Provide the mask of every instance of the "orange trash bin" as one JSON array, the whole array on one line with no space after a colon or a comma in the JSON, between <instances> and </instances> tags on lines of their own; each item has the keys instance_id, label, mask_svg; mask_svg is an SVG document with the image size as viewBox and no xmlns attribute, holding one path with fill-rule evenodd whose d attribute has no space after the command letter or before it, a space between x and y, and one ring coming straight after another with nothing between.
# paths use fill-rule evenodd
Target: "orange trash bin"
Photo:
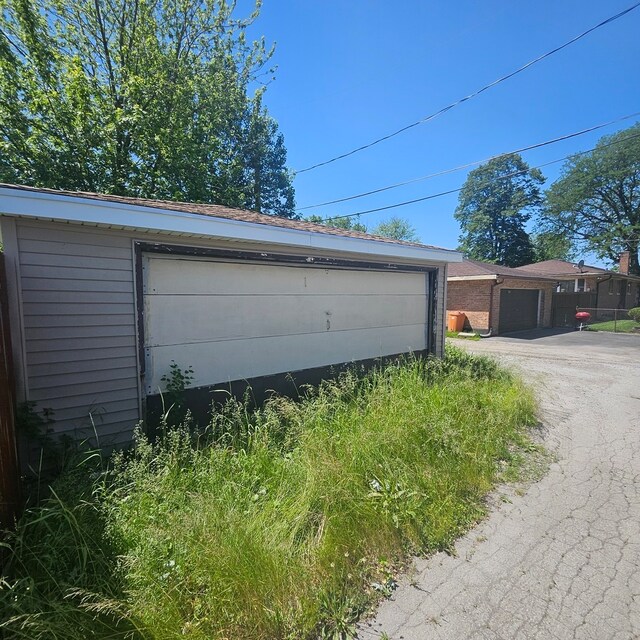
<instances>
[{"instance_id":1,"label":"orange trash bin","mask_svg":"<svg viewBox=\"0 0 640 640\"><path fill-rule=\"evenodd\" d=\"M460 332L463 330L466 318L466 315L462 312L458 311L448 312L448 330L454 332Z\"/></svg>"}]
</instances>

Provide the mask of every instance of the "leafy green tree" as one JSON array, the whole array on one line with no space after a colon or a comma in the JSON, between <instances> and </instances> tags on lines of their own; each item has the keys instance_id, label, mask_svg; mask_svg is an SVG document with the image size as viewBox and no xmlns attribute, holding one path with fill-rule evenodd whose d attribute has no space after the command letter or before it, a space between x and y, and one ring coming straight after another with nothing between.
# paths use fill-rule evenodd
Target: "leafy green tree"
<instances>
[{"instance_id":1,"label":"leafy green tree","mask_svg":"<svg viewBox=\"0 0 640 640\"><path fill-rule=\"evenodd\" d=\"M308 221L348 230L353 230L365 233L369 232L373 234L399 240L419 242L419 239L415 230L407 220L397 217L393 217L388 220L381 223L371 230L364 224L359 221L359 217L339 218L324 218L318 215L311 215L305 219Z\"/></svg>"},{"instance_id":2,"label":"leafy green tree","mask_svg":"<svg viewBox=\"0 0 640 640\"><path fill-rule=\"evenodd\" d=\"M419 242L420 239L414 227L410 224L408 220L395 216L378 224L372 231L373 234L378 235L397 240L415 242Z\"/></svg>"},{"instance_id":3,"label":"leafy green tree","mask_svg":"<svg viewBox=\"0 0 640 640\"><path fill-rule=\"evenodd\" d=\"M360 222L358 217L327 219L317 215L312 215L306 218L307 221L342 229L358 231L361 232L366 233L367 229L366 225Z\"/></svg>"},{"instance_id":4,"label":"leafy green tree","mask_svg":"<svg viewBox=\"0 0 640 640\"><path fill-rule=\"evenodd\" d=\"M638 252L640 243L640 122L611 136L602 137L591 153L573 156L565 163L561 176L547 191L542 223L547 230L564 234L572 239L577 246L593 251L601 258L616 263L621 251L630 251L630 273L640 276L640 268Z\"/></svg>"},{"instance_id":5,"label":"leafy green tree","mask_svg":"<svg viewBox=\"0 0 640 640\"><path fill-rule=\"evenodd\" d=\"M534 262L535 252L525 226L533 214L538 211L542 201L540 190L544 177L539 170L530 168L519 154L509 154L493 159L469 173L460 193L458 206L454 215L461 227L460 248L469 258L515 267Z\"/></svg>"},{"instance_id":6,"label":"leafy green tree","mask_svg":"<svg viewBox=\"0 0 640 640\"><path fill-rule=\"evenodd\" d=\"M257 206L264 212L293 216L293 192L282 138L260 103L261 91L250 97L250 88L266 73L272 52L263 41L249 42L245 33L258 16L259 2L248 18L235 18L235 1L219 0L0 0L0 180L31 185L145 197L219 203L231 206Z\"/></svg>"},{"instance_id":7,"label":"leafy green tree","mask_svg":"<svg viewBox=\"0 0 640 640\"><path fill-rule=\"evenodd\" d=\"M572 247L572 242L570 238L563 234L549 231L540 231L530 235L530 239L535 253L535 261L538 262L555 259L570 261L575 257L575 253Z\"/></svg>"}]
</instances>

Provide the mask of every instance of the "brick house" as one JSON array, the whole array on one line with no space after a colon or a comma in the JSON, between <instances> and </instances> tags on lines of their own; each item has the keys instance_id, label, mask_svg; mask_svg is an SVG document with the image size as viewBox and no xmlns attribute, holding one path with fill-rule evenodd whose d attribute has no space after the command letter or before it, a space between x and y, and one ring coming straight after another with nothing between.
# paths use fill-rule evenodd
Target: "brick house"
<instances>
[{"instance_id":1,"label":"brick house","mask_svg":"<svg viewBox=\"0 0 640 640\"><path fill-rule=\"evenodd\" d=\"M581 306L590 306L604 311L598 313L598 317L606 317L606 310L619 309L629 309L640 305L640 276L629 275L629 252L623 252L620 257L620 261L618 271L613 271L587 265L582 265L560 260L550 260L519 267L515 270L525 273L553 278L557 281L554 291L559 302L564 294L591 294L584 299L590 300L590 304L581 304Z\"/></svg>"},{"instance_id":2,"label":"brick house","mask_svg":"<svg viewBox=\"0 0 640 640\"><path fill-rule=\"evenodd\" d=\"M447 311L463 311L467 317L466 328L483 333L489 330L494 334L551 326L552 297L556 280L551 277L478 261L465 259L460 263L449 264L447 283Z\"/></svg>"}]
</instances>

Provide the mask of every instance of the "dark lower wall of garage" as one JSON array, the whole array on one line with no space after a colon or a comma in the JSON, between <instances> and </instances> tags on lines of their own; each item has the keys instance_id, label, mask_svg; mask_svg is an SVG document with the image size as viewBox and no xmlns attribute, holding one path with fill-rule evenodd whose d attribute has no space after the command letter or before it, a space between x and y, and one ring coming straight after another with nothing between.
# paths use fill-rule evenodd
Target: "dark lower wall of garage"
<instances>
[{"instance_id":1,"label":"dark lower wall of garage","mask_svg":"<svg viewBox=\"0 0 640 640\"><path fill-rule=\"evenodd\" d=\"M323 380L335 378L344 371L353 370L363 374L378 366L408 358L425 358L428 354L425 350L375 358L308 369L253 378L249 380L240 380L208 386L187 389L184 393L185 407L189 409L198 425L207 425L212 410L218 409L231 397L240 400L247 397L252 408L258 407L275 394L297 399L305 392L305 387L309 385L318 386ZM159 393L146 397L145 408L146 421L148 433L153 435L160 422L167 403Z\"/></svg>"}]
</instances>

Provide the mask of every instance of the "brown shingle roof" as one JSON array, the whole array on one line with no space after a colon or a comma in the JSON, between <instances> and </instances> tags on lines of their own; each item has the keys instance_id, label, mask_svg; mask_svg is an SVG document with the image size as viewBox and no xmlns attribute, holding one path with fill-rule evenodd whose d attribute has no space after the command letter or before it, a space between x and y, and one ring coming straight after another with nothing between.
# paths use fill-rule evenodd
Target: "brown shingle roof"
<instances>
[{"instance_id":1,"label":"brown shingle roof","mask_svg":"<svg viewBox=\"0 0 640 640\"><path fill-rule=\"evenodd\" d=\"M402 241L362 232L337 228L310 222L263 214L249 210L232 208L221 205L147 199L89 192L57 190L52 189L0 183L0 187L28 191L111 202L123 204L168 210L234 220L251 223L268 225L330 235L357 238L395 244L448 251L454 251L449 249L414 242Z\"/></svg>"},{"instance_id":2,"label":"brown shingle roof","mask_svg":"<svg viewBox=\"0 0 640 640\"><path fill-rule=\"evenodd\" d=\"M578 265L564 260L554 259L522 266L516 268L520 271L552 276L560 276L564 275L573 277L580 274L602 274L615 273L602 268L585 265L580 270Z\"/></svg>"},{"instance_id":3,"label":"brown shingle roof","mask_svg":"<svg viewBox=\"0 0 640 640\"><path fill-rule=\"evenodd\" d=\"M448 267L448 277L456 277L501 276L519 278L537 278L546 279L544 275L524 272L519 269L512 268L474 260L466 259L459 263L450 263Z\"/></svg>"},{"instance_id":4,"label":"brown shingle roof","mask_svg":"<svg viewBox=\"0 0 640 640\"><path fill-rule=\"evenodd\" d=\"M588 265L584 265L581 270L577 264L561 260L550 260L523 266L516 269L531 276L537 275L544 276L556 279L581 277L588 276L615 276L621 278L630 279L635 281L640 280L640 276L628 274L621 274L618 272Z\"/></svg>"}]
</instances>

